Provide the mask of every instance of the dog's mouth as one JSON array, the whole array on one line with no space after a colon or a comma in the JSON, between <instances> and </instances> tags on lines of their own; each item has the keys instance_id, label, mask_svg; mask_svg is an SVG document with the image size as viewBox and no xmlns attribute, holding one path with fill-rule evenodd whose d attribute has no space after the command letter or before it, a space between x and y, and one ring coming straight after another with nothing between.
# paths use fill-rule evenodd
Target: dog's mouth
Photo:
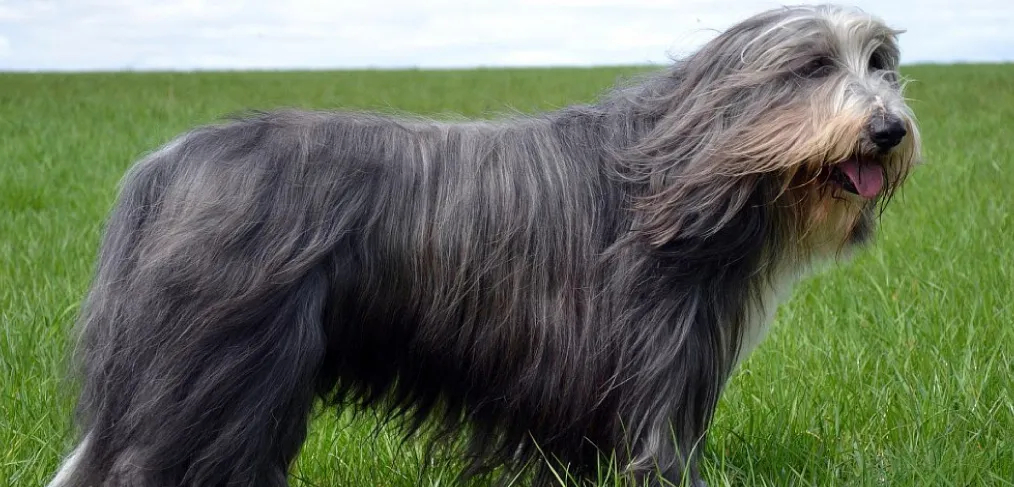
<instances>
[{"instance_id":1,"label":"dog's mouth","mask_svg":"<svg viewBox=\"0 0 1014 487\"><path fill-rule=\"evenodd\" d=\"M866 199L876 198L883 190L885 181L883 164L875 160L856 157L852 157L831 167L829 181L839 186L844 190Z\"/></svg>"}]
</instances>

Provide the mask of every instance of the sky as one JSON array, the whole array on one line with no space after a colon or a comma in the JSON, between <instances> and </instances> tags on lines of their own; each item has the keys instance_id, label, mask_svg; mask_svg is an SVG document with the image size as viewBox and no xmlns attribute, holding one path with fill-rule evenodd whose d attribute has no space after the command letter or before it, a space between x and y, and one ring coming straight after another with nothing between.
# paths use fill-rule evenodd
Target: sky
<instances>
[{"instance_id":1,"label":"sky","mask_svg":"<svg viewBox=\"0 0 1014 487\"><path fill-rule=\"evenodd\" d=\"M0 71L187 70L255 69L443 68L518 66L577 66L663 63L693 50L721 30L750 15L784 3L756 0L455 0L289 0L201 0L0 0ZM1014 0L852 0L851 4L882 18L893 27L907 30L900 38L903 63L1014 61Z\"/></svg>"}]
</instances>

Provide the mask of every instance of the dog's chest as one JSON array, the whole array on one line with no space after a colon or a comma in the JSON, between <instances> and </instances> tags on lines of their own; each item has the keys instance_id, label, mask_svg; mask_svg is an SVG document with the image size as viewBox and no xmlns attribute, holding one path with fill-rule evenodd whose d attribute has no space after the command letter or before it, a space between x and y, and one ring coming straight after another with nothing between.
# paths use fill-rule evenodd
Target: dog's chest
<instances>
[{"instance_id":1,"label":"dog's chest","mask_svg":"<svg viewBox=\"0 0 1014 487\"><path fill-rule=\"evenodd\" d=\"M798 272L780 272L774 276L769 283L764 285L760 293L748 304L742 328L742 335L739 350L734 369L738 367L756 348L764 339L770 328L778 307L791 296L791 292L798 281Z\"/></svg>"}]
</instances>

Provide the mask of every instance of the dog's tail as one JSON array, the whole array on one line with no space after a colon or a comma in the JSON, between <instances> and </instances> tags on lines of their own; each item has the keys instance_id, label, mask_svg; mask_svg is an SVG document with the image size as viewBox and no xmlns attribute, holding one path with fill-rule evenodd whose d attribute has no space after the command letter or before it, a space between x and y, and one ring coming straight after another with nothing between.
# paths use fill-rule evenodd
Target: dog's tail
<instances>
[{"instance_id":1,"label":"dog's tail","mask_svg":"<svg viewBox=\"0 0 1014 487\"><path fill-rule=\"evenodd\" d=\"M49 487L189 485L286 485L285 473L305 437L307 415L313 403L314 377L327 348L321 319L330 287L324 256L334 244L336 231L320 222L321 206L333 203L295 189L296 174L277 174L279 160L298 161L303 148L265 140L271 129L262 124L240 122L193 132L140 162L128 173L104 233L94 280L80 312L76 358L82 383L76 419L83 438L52 481ZM285 166L281 171L302 170Z\"/></svg>"}]
</instances>

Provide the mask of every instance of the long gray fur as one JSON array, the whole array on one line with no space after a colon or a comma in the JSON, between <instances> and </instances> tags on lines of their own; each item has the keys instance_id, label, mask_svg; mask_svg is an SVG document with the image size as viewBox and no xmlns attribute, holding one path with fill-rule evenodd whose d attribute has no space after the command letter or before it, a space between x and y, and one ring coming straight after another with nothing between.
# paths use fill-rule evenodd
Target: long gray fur
<instances>
[{"instance_id":1,"label":"long gray fur","mask_svg":"<svg viewBox=\"0 0 1014 487\"><path fill-rule=\"evenodd\" d=\"M744 174L721 172L745 132L777 108L811 97L827 80L808 80L795 73L830 42L853 43L820 22L838 9L773 10L738 25L675 65L611 92L593 104L493 121L452 123L368 113L285 111L253 114L191 131L137 164L127 176L102 242L96 278L82 310L78 359L83 385L78 418L84 441L61 486L281 486L306 434L308 412L319 397L338 407L377 407L393 414L406 413L408 431L430 423L445 437L467 432L472 474L501 465L532 465L538 481L548 481L542 454L593 474L599 449L618 455L632 479L700 479L696 459L723 386L736 361L748 311L785 255L794 226L791 209L779 207L784 167ZM861 40L881 43L893 66L898 56L887 32L872 24ZM765 52L791 45L774 65Z\"/></svg>"}]
</instances>

